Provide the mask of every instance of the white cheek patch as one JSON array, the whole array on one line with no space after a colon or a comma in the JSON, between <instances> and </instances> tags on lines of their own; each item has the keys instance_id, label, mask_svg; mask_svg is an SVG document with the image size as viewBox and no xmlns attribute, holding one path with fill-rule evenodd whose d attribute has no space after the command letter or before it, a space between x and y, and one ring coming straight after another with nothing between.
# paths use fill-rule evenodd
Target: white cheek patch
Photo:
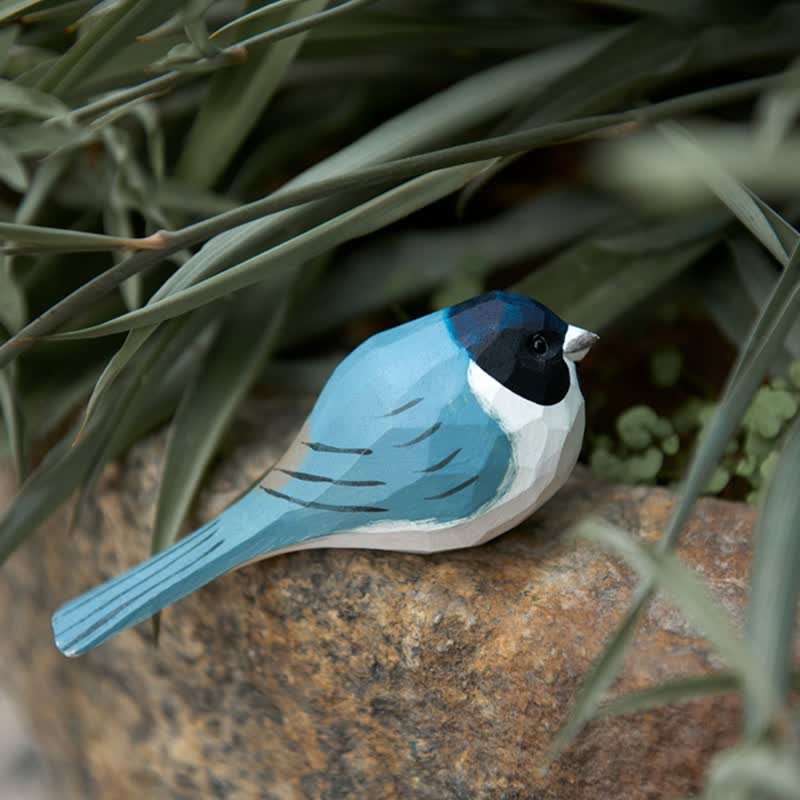
<instances>
[{"instance_id":1,"label":"white cheek patch","mask_svg":"<svg viewBox=\"0 0 800 800\"><path fill-rule=\"evenodd\" d=\"M508 390L473 362L468 373L469 384L483 409L497 420L511 440L516 469L516 474L505 495L499 498L499 503L507 503L523 495L529 500L531 511L549 497L565 482L574 465L583 439L583 398L580 391L574 365L568 362L570 373L570 388L563 401L551 406L543 406L530 402Z\"/></svg>"}]
</instances>

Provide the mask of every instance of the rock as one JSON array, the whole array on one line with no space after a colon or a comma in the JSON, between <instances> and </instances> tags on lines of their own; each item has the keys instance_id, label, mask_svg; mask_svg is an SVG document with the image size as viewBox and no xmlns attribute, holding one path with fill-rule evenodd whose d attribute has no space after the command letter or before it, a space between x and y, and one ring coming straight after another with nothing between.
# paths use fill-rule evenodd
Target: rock
<instances>
[{"instance_id":1,"label":"rock","mask_svg":"<svg viewBox=\"0 0 800 800\"><path fill-rule=\"evenodd\" d=\"M566 542L562 533L585 513L596 512L648 540L655 540L669 513L673 497L666 491L601 484L580 471L531 521L485 546L430 557L371 551L309 551L278 557L225 576L165 613L159 649L152 647L149 624L127 632L79 660L65 660L52 644L48 617L60 603L135 563L147 554L164 434L135 447L122 465L108 468L76 531L66 532L67 511L58 514L0 570L0 623L8 634L0 647L0 684L26 704L63 798L113 798L117 800L201 798L454 798L659 798L697 793L710 756L736 739L740 711L733 695L593 723L545 776L539 773L542 759L584 675L623 613L636 582L629 569L589 545ZM753 515L747 507L714 500L699 503L679 554L702 573L723 605L741 619L746 589ZM249 403L233 437L241 442L214 471L195 521L209 517L254 482L288 443L310 405L263 399ZM694 675L720 666L706 644L664 598L658 598L642 623L616 692L643 687L671 676ZM0 496L10 497L11 478L5 473Z\"/></svg>"}]
</instances>

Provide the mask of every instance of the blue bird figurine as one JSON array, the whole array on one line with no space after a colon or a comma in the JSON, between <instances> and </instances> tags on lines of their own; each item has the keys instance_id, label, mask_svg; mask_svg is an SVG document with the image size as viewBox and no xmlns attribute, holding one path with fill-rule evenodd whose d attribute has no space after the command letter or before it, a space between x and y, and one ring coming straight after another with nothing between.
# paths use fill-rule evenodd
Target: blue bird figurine
<instances>
[{"instance_id":1,"label":"blue bird figurine","mask_svg":"<svg viewBox=\"0 0 800 800\"><path fill-rule=\"evenodd\" d=\"M263 558L307 548L352 547L427 553L481 544L512 528L548 500L566 480L578 457L584 430L584 405L575 366L597 340L597 335L566 323L541 304L523 295L495 291L373 336L348 356L333 373L297 438L261 484L206 525L149 560L64 605L52 618L56 644L65 655L78 656L231 570Z\"/></svg>"}]
</instances>

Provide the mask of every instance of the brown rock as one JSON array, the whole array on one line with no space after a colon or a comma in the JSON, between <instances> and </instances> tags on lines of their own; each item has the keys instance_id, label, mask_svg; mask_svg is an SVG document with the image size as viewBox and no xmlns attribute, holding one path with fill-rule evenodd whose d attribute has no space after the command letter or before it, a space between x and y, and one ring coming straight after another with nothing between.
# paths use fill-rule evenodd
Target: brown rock
<instances>
[{"instance_id":1,"label":"brown rock","mask_svg":"<svg viewBox=\"0 0 800 800\"><path fill-rule=\"evenodd\" d=\"M544 777L537 770L582 678L623 612L636 582L630 570L592 547L563 541L563 531L586 512L596 512L649 540L658 536L673 502L667 491L601 485L581 473L527 524L483 547L428 557L368 551L310 551L279 557L226 576L165 613L160 648L152 648L149 624L122 635L79 660L65 660L52 645L48 616L62 602L146 556L163 435L135 448L121 469L107 469L97 497L72 535L65 531L66 512L58 515L0 571L0 623L9 635L0 647L0 682L26 704L58 781L59 797L88 799L273 798L662 798L696 793L711 754L735 741L739 712L735 697L728 696L592 724ZM724 606L740 618L744 604L753 517L749 508L705 499L690 523L680 554L703 574ZM261 400L249 405L238 432L242 442L216 471L198 517L206 518L248 486L277 458L309 406ZM720 664L665 598L658 598L643 621L617 691L642 687L670 676L697 674Z\"/></svg>"}]
</instances>

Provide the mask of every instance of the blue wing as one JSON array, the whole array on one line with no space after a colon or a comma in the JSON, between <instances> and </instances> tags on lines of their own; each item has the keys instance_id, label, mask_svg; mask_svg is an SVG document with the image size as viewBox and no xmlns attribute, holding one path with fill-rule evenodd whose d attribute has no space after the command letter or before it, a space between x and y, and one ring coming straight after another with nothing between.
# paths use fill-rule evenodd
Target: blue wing
<instances>
[{"instance_id":1,"label":"blue wing","mask_svg":"<svg viewBox=\"0 0 800 800\"><path fill-rule=\"evenodd\" d=\"M286 463L279 464L260 489L271 498L283 502L287 515L283 524L264 531L265 545L274 550L313 537L390 520L447 522L470 516L494 499L512 467L510 443L497 422L483 411L466 382L470 356L453 339L441 314L434 314L371 338L348 358L332 376L313 411L303 437Z\"/></svg>"}]
</instances>

